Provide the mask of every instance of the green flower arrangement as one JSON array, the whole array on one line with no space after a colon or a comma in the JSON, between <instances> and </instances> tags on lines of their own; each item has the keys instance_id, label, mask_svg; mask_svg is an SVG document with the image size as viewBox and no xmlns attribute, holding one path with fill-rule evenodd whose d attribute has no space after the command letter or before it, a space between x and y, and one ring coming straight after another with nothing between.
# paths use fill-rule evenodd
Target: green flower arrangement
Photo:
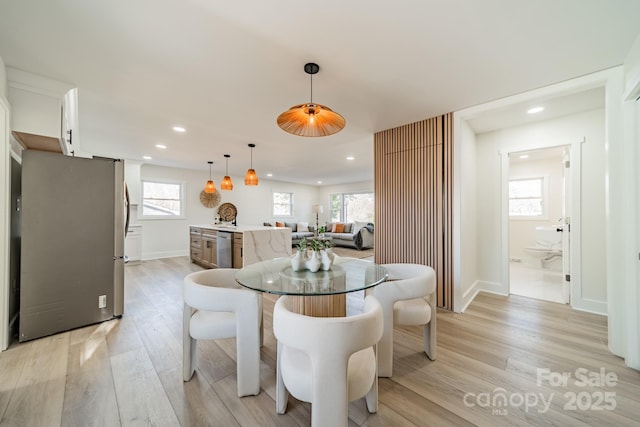
<instances>
[{"instance_id":1,"label":"green flower arrangement","mask_svg":"<svg viewBox=\"0 0 640 427\"><path fill-rule=\"evenodd\" d=\"M316 237L309 239L305 237L300 240L297 245L299 251L304 252L308 249L310 249L317 252L321 250L331 248L333 245L332 241L326 239L316 238Z\"/></svg>"}]
</instances>

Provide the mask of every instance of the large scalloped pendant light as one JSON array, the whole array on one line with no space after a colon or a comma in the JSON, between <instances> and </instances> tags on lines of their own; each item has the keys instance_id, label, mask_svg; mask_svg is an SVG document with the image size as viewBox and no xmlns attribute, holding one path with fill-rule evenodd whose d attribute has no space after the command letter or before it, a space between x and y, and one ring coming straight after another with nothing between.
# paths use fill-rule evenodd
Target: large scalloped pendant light
<instances>
[{"instance_id":1,"label":"large scalloped pendant light","mask_svg":"<svg viewBox=\"0 0 640 427\"><path fill-rule=\"evenodd\" d=\"M300 136L311 137L319 137L331 135L337 133L345 127L346 122L343 117L326 106L319 104L313 102L313 75L319 72L319 65L314 63L306 63L303 70L310 75L311 89L310 103L296 105L279 115L277 119L277 123L280 128L289 133Z\"/></svg>"}]
</instances>

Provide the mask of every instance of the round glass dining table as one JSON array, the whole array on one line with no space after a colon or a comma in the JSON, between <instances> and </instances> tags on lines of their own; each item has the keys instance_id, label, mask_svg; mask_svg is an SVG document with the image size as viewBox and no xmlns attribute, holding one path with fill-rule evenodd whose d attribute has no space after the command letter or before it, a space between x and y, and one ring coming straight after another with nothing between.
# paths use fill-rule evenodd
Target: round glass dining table
<instances>
[{"instance_id":1,"label":"round glass dining table","mask_svg":"<svg viewBox=\"0 0 640 427\"><path fill-rule=\"evenodd\" d=\"M385 281L389 275L383 266L369 261L346 257L335 257L334 262L330 270L313 272L307 270L293 271L291 267L291 258L282 257L249 265L239 270L236 275L236 281L241 285L252 290L274 294L292 296L292 309L301 314L319 317L340 317L346 315L346 294L352 292L366 289L377 285Z\"/></svg>"}]
</instances>

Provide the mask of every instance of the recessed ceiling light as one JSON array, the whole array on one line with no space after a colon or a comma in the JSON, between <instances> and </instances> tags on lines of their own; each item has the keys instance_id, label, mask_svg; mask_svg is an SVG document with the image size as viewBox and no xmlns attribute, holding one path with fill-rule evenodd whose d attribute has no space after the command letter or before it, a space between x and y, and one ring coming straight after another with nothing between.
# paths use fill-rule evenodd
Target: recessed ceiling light
<instances>
[{"instance_id":1,"label":"recessed ceiling light","mask_svg":"<svg viewBox=\"0 0 640 427\"><path fill-rule=\"evenodd\" d=\"M271 177L274 175L271 173L267 173L266 175L267 177Z\"/></svg>"},{"instance_id":2,"label":"recessed ceiling light","mask_svg":"<svg viewBox=\"0 0 640 427\"><path fill-rule=\"evenodd\" d=\"M348 160L354 160L354 157L353 156L349 156L345 158Z\"/></svg>"},{"instance_id":3,"label":"recessed ceiling light","mask_svg":"<svg viewBox=\"0 0 640 427\"><path fill-rule=\"evenodd\" d=\"M317 184L322 184L322 181L317 181Z\"/></svg>"},{"instance_id":4,"label":"recessed ceiling light","mask_svg":"<svg viewBox=\"0 0 640 427\"><path fill-rule=\"evenodd\" d=\"M178 126L174 126L173 129L174 131L184 133L182 132L186 132L186 129L184 127Z\"/></svg>"},{"instance_id":5,"label":"recessed ceiling light","mask_svg":"<svg viewBox=\"0 0 640 427\"><path fill-rule=\"evenodd\" d=\"M520 159L524 159L529 158L529 155L525 154L519 156Z\"/></svg>"},{"instance_id":6,"label":"recessed ceiling light","mask_svg":"<svg viewBox=\"0 0 640 427\"><path fill-rule=\"evenodd\" d=\"M544 110L544 107L539 106L537 107L533 107L528 110L527 111L528 114L535 114L540 112Z\"/></svg>"},{"instance_id":7,"label":"recessed ceiling light","mask_svg":"<svg viewBox=\"0 0 640 427\"><path fill-rule=\"evenodd\" d=\"M147 160L151 160L153 158L150 156L145 156L147 155L143 156L143 159Z\"/></svg>"},{"instance_id":8,"label":"recessed ceiling light","mask_svg":"<svg viewBox=\"0 0 640 427\"><path fill-rule=\"evenodd\" d=\"M156 144L155 147L161 149L166 149L167 147L166 145L160 144Z\"/></svg>"}]
</instances>

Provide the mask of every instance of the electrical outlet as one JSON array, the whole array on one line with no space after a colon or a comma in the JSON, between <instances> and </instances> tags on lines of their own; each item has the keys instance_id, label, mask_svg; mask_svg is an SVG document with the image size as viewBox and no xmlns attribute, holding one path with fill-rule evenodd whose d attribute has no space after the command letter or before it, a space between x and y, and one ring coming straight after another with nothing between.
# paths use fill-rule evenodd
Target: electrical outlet
<instances>
[{"instance_id":1,"label":"electrical outlet","mask_svg":"<svg viewBox=\"0 0 640 427\"><path fill-rule=\"evenodd\" d=\"M98 308L106 308L107 303L106 300L106 295L100 295L98 299Z\"/></svg>"}]
</instances>

